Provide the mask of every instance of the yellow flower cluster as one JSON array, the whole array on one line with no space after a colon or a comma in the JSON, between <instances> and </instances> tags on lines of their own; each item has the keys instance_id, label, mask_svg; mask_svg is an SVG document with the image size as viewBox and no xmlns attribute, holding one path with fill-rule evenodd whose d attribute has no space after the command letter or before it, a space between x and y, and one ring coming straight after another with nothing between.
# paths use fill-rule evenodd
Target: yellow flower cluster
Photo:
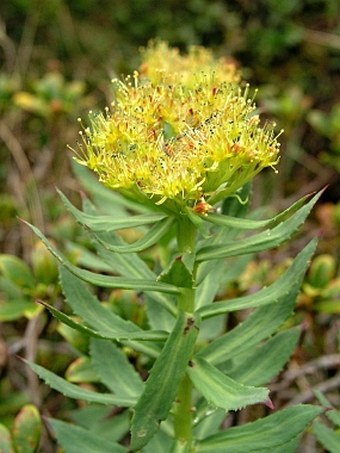
<instances>
[{"instance_id":1,"label":"yellow flower cluster","mask_svg":"<svg viewBox=\"0 0 340 453\"><path fill-rule=\"evenodd\" d=\"M139 200L147 199L177 212L185 206L195 207L203 197L209 203L213 204L234 193L262 169L269 166L274 167L278 160L279 146L271 125L260 126L253 101L248 98L248 87L241 89L235 70L225 71L225 60L214 60L209 52L200 48L191 51L187 57L180 56L178 51L160 45L146 50L143 77L136 72L124 81L115 80L115 100L105 112L90 116L90 126L81 132L83 143L77 153L77 160L98 174L100 180L107 186ZM162 57L166 64L157 66Z\"/></svg>"},{"instance_id":2,"label":"yellow flower cluster","mask_svg":"<svg viewBox=\"0 0 340 453\"><path fill-rule=\"evenodd\" d=\"M143 62L140 68L140 72L141 76L146 78L153 83L157 83L166 81L184 84L186 87L191 88L202 78L206 77L206 74L213 74L215 84L219 84L222 82L232 82L236 83L240 81L240 74L236 67L235 63L230 59L223 57L216 59L210 50L200 46L191 46L186 55L181 55L179 48L170 48L167 43L160 41L150 42L148 47L142 50L142 54Z\"/></svg>"}]
</instances>

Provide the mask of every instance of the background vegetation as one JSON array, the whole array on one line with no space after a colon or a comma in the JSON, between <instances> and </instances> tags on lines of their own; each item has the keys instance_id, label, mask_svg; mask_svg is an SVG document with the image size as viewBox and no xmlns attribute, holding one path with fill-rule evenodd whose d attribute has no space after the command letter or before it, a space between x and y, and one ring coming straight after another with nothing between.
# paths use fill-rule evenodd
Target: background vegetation
<instances>
[{"instance_id":1,"label":"background vegetation","mask_svg":"<svg viewBox=\"0 0 340 453\"><path fill-rule=\"evenodd\" d=\"M77 191L82 187L70 168L71 154L66 145L75 143L78 136L77 116L86 116L88 109L101 109L108 103L111 95L110 79L130 71L139 64L139 48L156 36L185 50L188 45L197 44L211 47L217 55L227 55L240 65L245 79L258 88L257 102L264 117L272 118L286 131L282 137L282 154L278 176L268 172L257 178L254 188L254 206L271 203L274 208L286 207L294 199L329 184L328 188L302 234L294 242L297 251L307 239L321 233L318 253L311 266L298 301L297 319L305 327L300 344L286 371L271 386L275 406L280 407L293 403L314 401L313 389L322 390L334 406L339 406L340 364L339 342L340 284L339 264L340 194L340 7L337 0L296 0L288 3L269 0L247 1L169 0L162 2L151 0L76 0L69 2L62 0L11 0L0 5L0 246L3 254L0 260L0 422L12 427L15 415L25 403L34 402L44 414L67 418L76 407L70 402L41 384L16 356L34 360L76 382L85 377L72 365L88 347L76 334L57 323L34 302L39 298L60 307L61 301L55 262L17 218L25 218L46 232L75 261L86 260L86 252L90 246L62 208L55 191L56 185L77 202ZM271 282L290 253L283 248L279 253L267 253L253 258L225 289L226 295L241 294L256 290L258 285ZM126 317L138 315L137 302L114 292L116 309L126 311ZM324 451L314 436L306 436L303 451ZM55 451L54 441L44 432L41 451ZM235 424L250 420L254 415L248 410L236 414Z\"/></svg>"}]
</instances>

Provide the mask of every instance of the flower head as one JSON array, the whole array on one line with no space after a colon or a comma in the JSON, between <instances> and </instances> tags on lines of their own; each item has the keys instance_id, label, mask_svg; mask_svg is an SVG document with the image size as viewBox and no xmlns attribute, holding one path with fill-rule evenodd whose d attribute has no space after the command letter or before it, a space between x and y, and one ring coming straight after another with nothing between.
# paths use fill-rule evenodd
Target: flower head
<instances>
[{"instance_id":1,"label":"flower head","mask_svg":"<svg viewBox=\"0 0 340 453\"><path fill-rule=\"evenodd\" d=\"M248 98L248 86L242 89L236 79L228 80L217 70L220 66L207 58L207 63L203 70L189 76L189 61L196 68L194 54L189 54L188 61L170 49L164 59L177 61L180 72L187 64L188 70L181 72L182 76L176 78L167 68L165 73L150 70L151 56L147 58L149 70L142 78L137 72L123 81L114 80L116 99L105 112L90 116L90 126L82 131L83 143L77 155L77 160L97 173L100 180L109 187L140 200L148 199L155 203L176 211L186 206L195 207L203 199L212 204L234 193L262 169L275 166L278 160L279 144L270 125L261 126L253 101ZM199 50L199 55L206 55L203 50Z\"/></svg>"},{"instance_id":2,"label":"flower head","mask_svg":"<svg viewBox=\"0 0 340 453\"><path fill-rule=\"evenodd\" d=\"M143 64L140 67L140 74L152 82L157 83L167 81L170 83L181 83L190 88L197 84L198 80L202 77L204 78L206 73L213 73L214 83L218 84L222 82L236 83L240 81L240 74L236 67L235 63L230 59L223 57L216 59L210 50L200 46L191 46L186 55L182 55L177 48L170 48L166 42L160 41L152 41L147 48L142 49Z\"/></svg>"}]
</instances>

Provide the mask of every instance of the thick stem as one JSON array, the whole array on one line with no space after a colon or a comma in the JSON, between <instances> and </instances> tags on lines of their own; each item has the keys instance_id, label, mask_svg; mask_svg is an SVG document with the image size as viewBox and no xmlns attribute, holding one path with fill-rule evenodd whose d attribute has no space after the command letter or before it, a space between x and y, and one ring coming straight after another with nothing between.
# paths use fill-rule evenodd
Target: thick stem
<instances>
[{"instance_id":1,"label":"thick stem","mask_svg":"<svg viewBox=\"0 0 340 453\"><path fill-rule=\"evenodd\" d=\"M179 310L183 311L187 313L193 313L195 308L195 290L190 288L182 288L181 294L179 296L178 294L177 303Z\"/></svg>"},{"instance_id":2,"label":"thick stem","mask_svg":"<svg viewBox=\"0 0 340 453\"><path fill-rule=\"evenodd\" d=\"M178 217L177 230L177 240L179 252L186 253L193 253L195 249L196 243L196 234L197 232L196 227L186 216Z\"/></svg>"},{"instance_id":3,"label":"thick stem","mask_svg":"<svg viewBox=\"0 0 340 453\"><path fill-rule=\"evenodd\" d=\"M187 254L194 253L196 245L196 237L197 231L195 226L186 216L178 217L177 230L177 239L178 249L180 253ZM195 290L192 288L182 288L182 293L178 296L177 303L180 310L190 313L194 312L195 304ZM193 275L193 279L196 277Z\"/></svg>"},{"instance_id":4,"label":"thick stem","mask_svg":"<svg viewBox=\"0 0 340 453\"><path fill-rule=\"evenodd\" d=\"M175 436L177 440L181 443L191 444L192 438L192 427L193 423L192 416L192 384L189 378L186 373L180 385L178 391L174 415L174 424Z\"/></svg>"},{"instance_id":5,"label":"thick stem","mask_svg":"<svg viewBox=\"0 0 340 453\"><path fill-rule=\"evenodd\" d=\"M180 445L186 446L185 451L191 451L193 421L192 406L192 393L193 387L189 376L185 374L179 386L175 404L174 417L174 424L175 436ZM186 217L184 216L178 219L177 240L179 252L189 254L195 252L197 231L195 225ZM178 297L177 302L179 310L189 313L193 313L195 309L195 288L182 288L182 292ZM196 277L193 274L193 280Z\"/></svg>"}]
</instances>

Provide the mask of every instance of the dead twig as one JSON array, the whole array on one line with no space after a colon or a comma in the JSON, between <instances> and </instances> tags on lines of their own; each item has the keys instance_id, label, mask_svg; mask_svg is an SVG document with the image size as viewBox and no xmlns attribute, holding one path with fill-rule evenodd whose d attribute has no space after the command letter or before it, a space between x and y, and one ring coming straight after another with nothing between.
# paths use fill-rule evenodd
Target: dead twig
<instances>
[{"instance_id":1,"label":"dead twig","mask_svg":"<svg viewBox=\"0 0 340 453\"><path fill-rule=\"evenodd\" d=\"M31 168L30 163L20 143L13 133L4 121L0 121L0 139L2 140L9 151L16 165L19 174L15 181L14 192L23 208L28 210L33 223L41 229L44 229L44 217L38 189L34 175ZM22 234L24 248L28 251L31 247L31 237L27 231Z\"/></svg>"},{"instance_id":2,"label":"dead twig","mask_svg":"<svg viewBox=\"0 0 340 453\"><path fill-rule=\"evenodd\" d=\"M42 317L39 313L38 315L28 321L24 335L25 359L32 362L35 361L38 347L38 342L39 336L44 327L44 323L42 321ZM39 388L40 388L39 377L28 367L26 367L26 372L28 383L28 390L31 400L36 406L40 407L42 400Z\"/></svg>"},{"instance_id":3,"label":"dead twig","mask_svg":"<svg viewBox=\"0 0 340 453\"><path fill-rule=\"evenodd\" d=\"M340 36L337 35L332 33L317 31L318 30L305 29L304 34L304 39L308 42L329 47L335 49L339 50L340 48Z\"/></svg>"},{"instance_id":4,"label":"dead twig","mask_svg":"<svg viewBox=\"0 0 340 453\"><path fill-rule=\"evenodd\" d=\"M329 354L308 362L301 366L293 369L288 369L283 375L281 382L276 383L271 386L271 390L278 392L288 388L291 383L298 378L302 376L309 375L315 375L316 372L321 369L326 369L335 368L340 366L340 354Z\"/></svg>"},{"instance_id":5,"label":"dead twig","mask_svg":"<svg viewBox=\"0 0 340 453\"><path fill-rule=\"evenodd\" d=\"M285 406L291 406L303 403L307 403L315 398L315 393L316 389L322 393L326 393L332 390L338 389L340 386L340 372L333 377L316 385L292 398Z\"/></svg>"}]
</instances>

